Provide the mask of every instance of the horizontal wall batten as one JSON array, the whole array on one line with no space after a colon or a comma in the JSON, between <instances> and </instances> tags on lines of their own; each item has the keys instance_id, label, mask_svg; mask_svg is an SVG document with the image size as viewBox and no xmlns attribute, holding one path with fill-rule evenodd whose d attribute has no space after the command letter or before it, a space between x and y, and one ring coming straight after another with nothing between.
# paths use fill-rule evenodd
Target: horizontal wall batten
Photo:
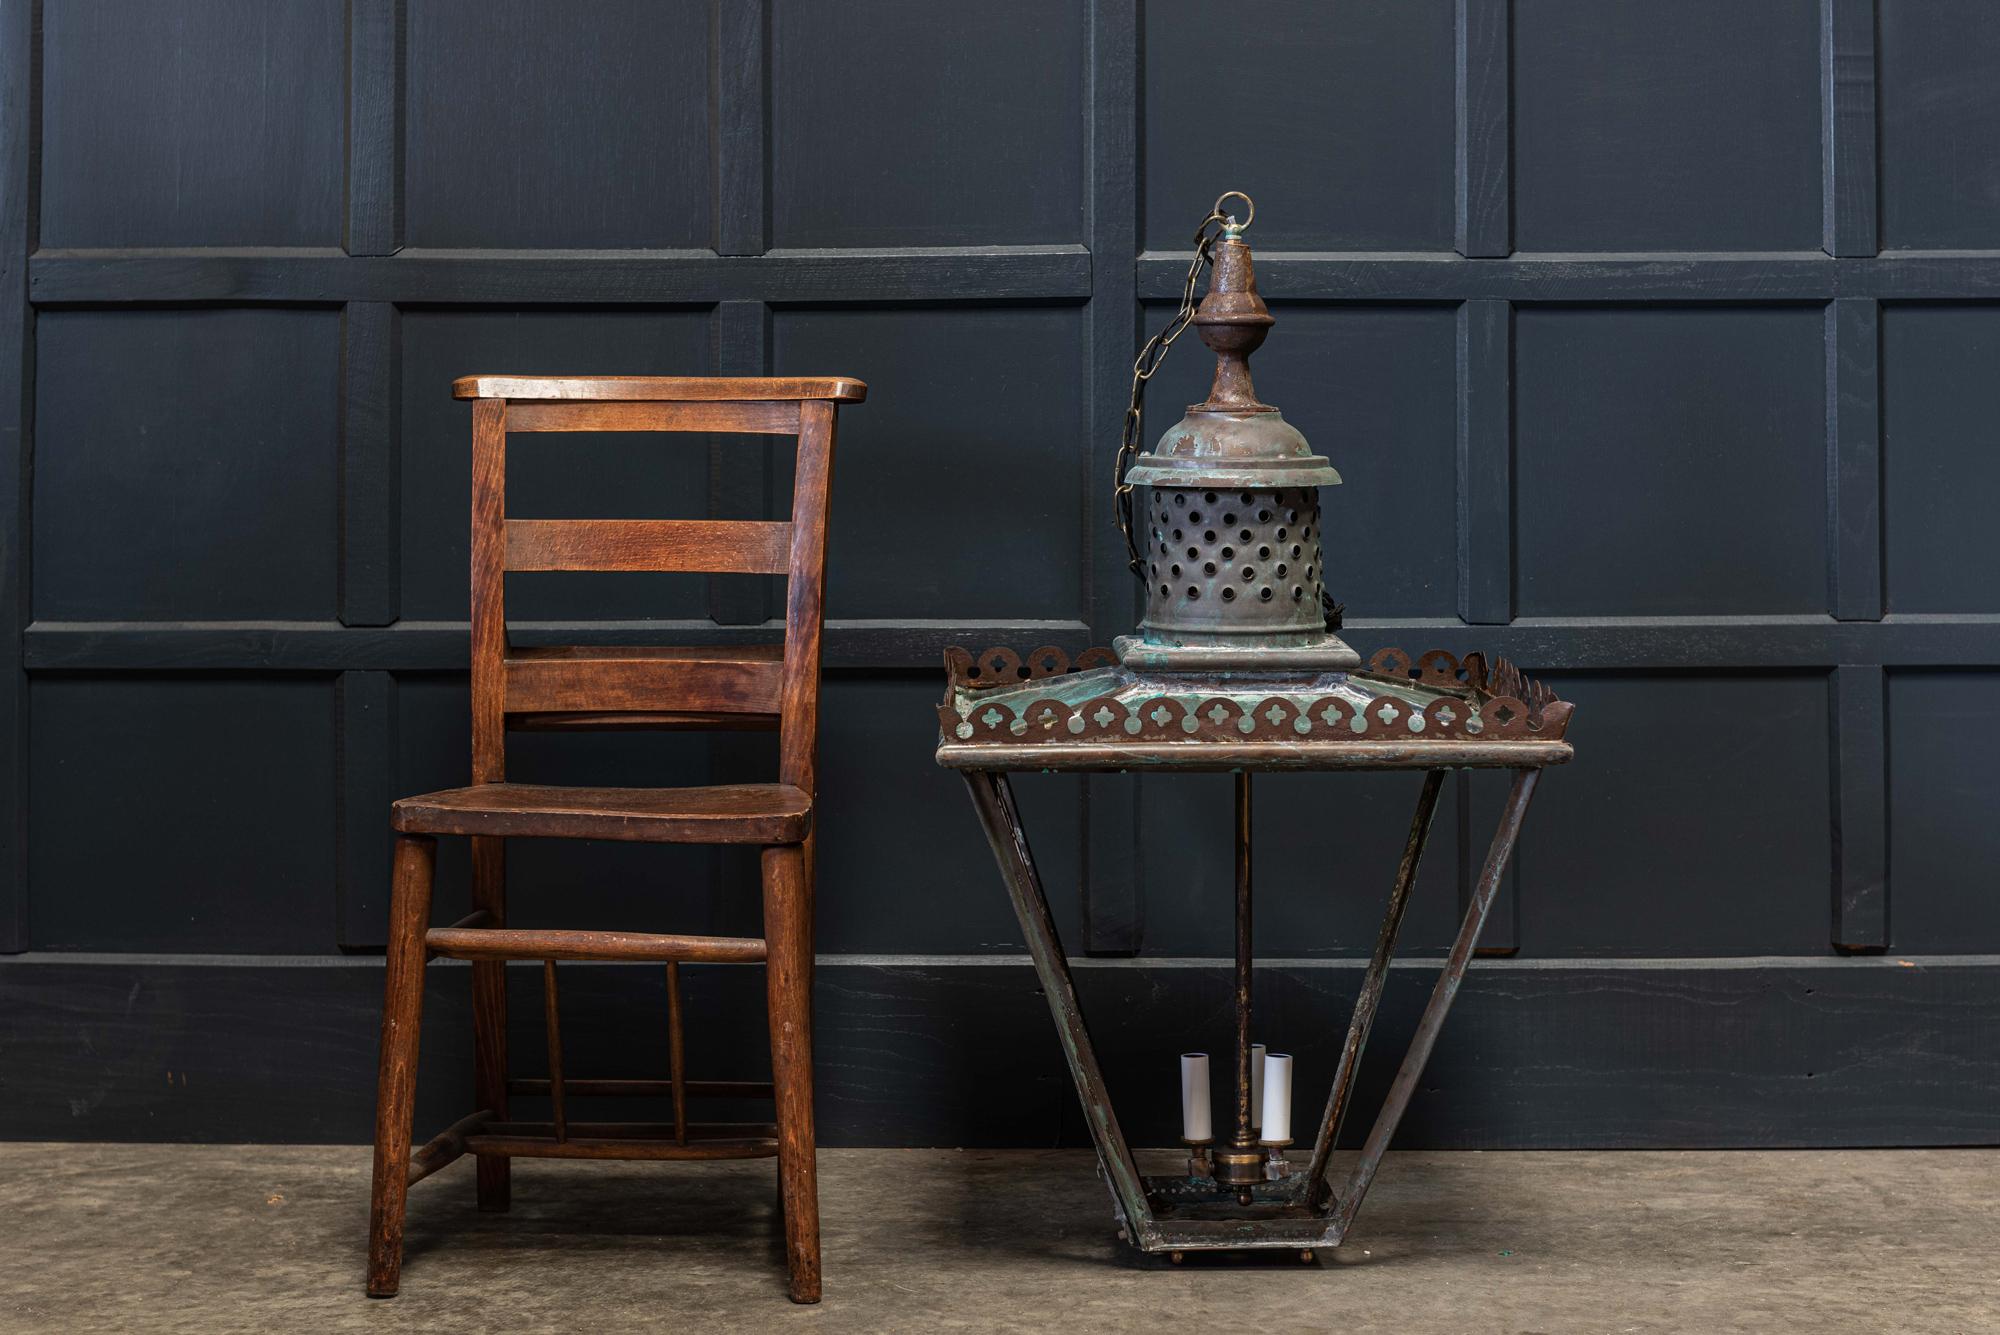
<instances>
[{"instance_id":1,"label":"horizontal wall batten","mask_svg":"<svg viewBox=\"0 0 2000 1335\"><path fill-rule=\"evenodd\" d=\"M464 622L405 621L390 627L344 627L334 622L40 622L23 634L27 668L42 671L288 671L329 672L369 668L396 671L463 671L469 668L469 634ZM946 646L1081 645L1089 636L1082 620L903 622L828 619L825 634L825 662L829 668L940 668ZM731 645L773 641L782 635L783 623L721 626L706 620L663 620L647 622L509 623L514 645L693 643Z\"/></svg>"},{"instance_id":2,"label":"horizontal wall batten","mask_svg":"<svg viewBox=\"0 0 2000 1335\"><path fill-rule=\"evenodd\" d=\"M793 303L1025 299L1080 302L1091 295L1091 255L1078 244L1035 247L779 250L756 256L720 256L711 251L406 251L383 257L348 256L339 251L299 249L43 250L29 261L30 300L39 304L202 301L281 302L393 301L399 303L708 303L742 299Z\"/></svg>"},{"instance_id":3,"label":"horizontal wall batten","mask_svg":"<svg viewBox=\"0 0 2000 1335\"><path fill-rule=\"evenodd\" d=\"M1371 302L1452 302L1483 297L1525 302L1824 302L1840 297L1869 297L1886 300L1990 301L2000 298L2000 252L1889 252L1877 257L1832 257L1822 252L1694 253L1517 253L1507 258L1468 258L1449 252L1297 252L1258 250L1256 264L1260 291L1269 299ZM1181 252L1148 252L1139 259L1139 294L1144 301L1177 300L1188 260Z\"/></svg>"},{"instance_id":4,"label":"horizontal wall batten","mask_svg":"<svg viewBox=\"0 0 2000 1335\"><path fill-rule=\"evenodd\" d=\"M1475 961L1396 1142L1405 1148L1660 1147L2000 1144L1992 1090L2000 1080L2000 960L1902 960ZM43 956L0 963L0 1052L11 1078L0 1113L0 1138L365 1143L370 1133L381 1003L380 960L328 960L327 967ZM1044 999L1022 957L975 965L932 959L889 966L834 957L818 964L816 1031L822 1143L833 1145L1072 1145L1089 1143ZM1228 962L1080 961L1075 979L1119 1114L1135 1144L1169 1145L1179 1128L1172 1098L1154 1098L1161 1063L1187 1043L1187 1023L1228 995ZM1363 960L1260 967L1256 984L1261 1022L1291 1036L1300 1078L1319 1088L1332 1069ZM666 1062L632 1058L630 1018L658 1007L658 969L648 966L578 965L565 985L566 1047L589 1069L658 1078ZM471 1043L465 966L432 967L417 1123L442 1127L466 1112ZM687 1003L715 1025L712 1051L746 1054L746 1066L703 1069L705 1079L751 1079L763 1044L762 969L755 965L687 968ZM1357 1134L1388 1083L1390 1054L1406 1042L1436 976L1436 960L1392 969L1357 1099ZM938 1078L938 1052L982 1052L996 1097ZM298 1015L313 1016L311 1063L274 1062L272 1054L298 1046ZM542 970L509 968L515 1004L532 1011Z\"/></svg>"},{"instance_id":5,"label":"horizontal wall batten","mask_svg":"<svg viewBox=\"0 0 2000 1335\"><path fill-rule=\"evenodd\" d=\"M759 300L792 304L988 300L1084 301L1091 295L1093 256L1081 246L772 251L760 256L726 257L707 251L411 251L378 258L317 249L43 250L29 262L30 298L37 305L144 302L299 302L390 301L405 304L713 303L724 300ZM1844 296L1896 300L1987 301L2000 299L2000 251L1888 251L1878 256L1834 257L1821 252L1519 253L1503 258L1468 258L1452 252L1295 252L1259 250L1259 289L1275 299L1447 302L1484 297L1524 302L1690 301L1711 302L1825 301ZM1175 300L1185 278L1187 255L1169 250L1136 259L1141 300Z\"/></svg>"},{"instance_id":6,"label":"horizontal wall batten","mask_svg":"<svg viewBox=\"0 0 2000 1335\"><path fill-rule=\"evenodd\" d=\"M1868 622L1838 622L1823 616L1763 618L1523 618L1506 625L1468 625L1455 619L1347 620L1344 635L1365 653L1381 647L1502 655L1534 670L1824 670L1842 664L1900 667L2000 667L2000 615L1909 615ZM25 664L31 671L454 671L469 665L468 632L463 622L405 622L389 627L344 627L332 622L153 623L145 622L36 622L24 633ZM836 668L934 668L946 647L1031 649L1049 643L1070 651L1087 646L1092 637L1082 620L950 622L827 621L827 665ZM516 645L689 643L732 645L776 639L782 625L720 626L708 621L666 620L650 622L511 623Z\"/></svg>"}]
</instances>

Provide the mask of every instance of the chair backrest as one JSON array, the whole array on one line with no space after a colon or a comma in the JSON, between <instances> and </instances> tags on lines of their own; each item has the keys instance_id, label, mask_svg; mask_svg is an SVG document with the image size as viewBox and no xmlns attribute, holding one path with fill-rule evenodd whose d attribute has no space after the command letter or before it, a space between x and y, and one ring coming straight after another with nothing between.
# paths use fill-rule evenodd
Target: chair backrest
<instances>
[{"instance_id":1,"label":"chair backrest","mask_svg":"<svg viewBox=\"0 0 2000 1335\"><path fill-rule=\"evenodd\" d=\"M471 628L473 783L505 779L505 735L508 716L713 727L746 716L776 716L780 735L780 781L814 792L827 509L837 404L863 400L866 384L852 378L736 378L467 376L454 382L455 397L473 400L471 567ZM632 519L509 520L505 514L506 442L509 432L647 431L775 434L796 436L795 482L790 522ZM505 574L509 571L631 571L780 574L788 577L784 645L706 650L608 647L510 649L505 621Z\"/></svg>"}]
</instances>

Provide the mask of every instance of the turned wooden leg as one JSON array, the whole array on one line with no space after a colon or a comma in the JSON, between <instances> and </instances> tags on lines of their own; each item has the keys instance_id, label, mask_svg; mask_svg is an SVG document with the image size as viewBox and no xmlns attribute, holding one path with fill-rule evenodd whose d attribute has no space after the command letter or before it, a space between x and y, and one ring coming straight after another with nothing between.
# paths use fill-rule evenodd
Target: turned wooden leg
<instances>
[{"instance_id":1,"label":"turned wooden leg","mask_svg":"<svg viewBox=\"0 0 2000 1335\"><path fill-rule=\"evenodd\" d=\"M508 1119L506 960L475 960L471 966L473 997L475 1108L491 1109L495 1122ZM471 839L473 872L473 907L491 913L491 926L505 926L505 841L496 837ZM511 1207L511 1157L503 1155L477 1155L476 1160L477 1209L502 1213Z\"/></svg>"},{"instance_id":2,"label":"turned wooden leg","mask_svg":"<svg viewBox=\"0 0 2000 1335\"><path fill-rule=\"evenodd\" d=\"M435 839L404 834L396 841L393 890L386 963L386 987L378 1081L367 1290L371 1297L393 1297L399 1290L410 1157L413 1109L423 997L425 949L435 858Z\"/></svg>"},{"instance_id":3,"label":"turned wooden leg","mask_svg":"<svg viewBox=\"0 0 2000 1335\"><path fill-rule=\"evenodd\" d=\"M811 1040L811 988L813 937L804 849L795 845L764 849L762 856L764 932L767 943L767 987L782 1210L792 1300L801 1303L819 1302L821 1294L819 1220L817 1199Z\"/></svg>"}]
</instances>

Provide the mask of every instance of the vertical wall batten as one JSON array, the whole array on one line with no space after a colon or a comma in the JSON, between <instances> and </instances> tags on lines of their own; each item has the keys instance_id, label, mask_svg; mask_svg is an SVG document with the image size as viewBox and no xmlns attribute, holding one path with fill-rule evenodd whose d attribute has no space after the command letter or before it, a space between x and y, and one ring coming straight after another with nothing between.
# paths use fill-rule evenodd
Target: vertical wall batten
<instances>
[{"instance_id":1,"label":"vertical wall batten","mask_svg":"<svg viewBox=\"0 0 2000 1335\"><path fill-rule=\"evenodd\" d=\"M1832 921L1832 945L1846 951L1880 951L1890 945L1887 809L1887 702L1885 669L1878 665L1843 665L1832 673L1834 891Z\"/></svg>"},{"instance_id":2,"label":"vertical wall batten","mask_svg":"<svg viewBox=\"0 0 2000 1335\"><path fill-rule=\"evenodd\" d=\"M28 257L35 245L38 180L39 98L38 89L39 5L29 0L0 0L0 189L5 205L0 207L0 646L0 822L0 954L24 951L29 945L26 828L28 713L28 684L22 657L22 632L30 619L29 542L34 366L33 312L28 299Z\"/></svg>"},{"instance_id":3,"label":"vertical wall batten","mask_svg":"<svg viewBox=\"0 0 2000 1335\"><path fill-rule=\"evenodd\" d=\"M1879 621L1886 612L1883 561L1879 302L1864 298L1839 298L1827 305L1825 317L1826 424L1828 436L1828 557L1832 614L1840 620Z\"/></svg>"},{"instance_id":4,"label":"vertical wall batten","mask_svg":"<svg viewBox=\"0 0 2000 1335\"><path fill-rule=\"evenodd\" d=\"M1821 46L1823 201L1823 248L1829 256L1872 256L1878 253L1879 201L1878 197L1876 0L1821 0Z\"/></svg>"},{"instance_id":5,"label":"vertical wall batten","mask_svg":"<svg viewBox=\"0 0 2000 1335\"><path fill-rule=\"evenodd\" d=\"M383 256L394 254L402 246L403 186L404 14L402 0L349 0L347 29L348 85L344 244L348 255Z\"/></svg>"},{"instance_id":6,"label":"vertical wall batten","mask_svg":"<svg viewBox=\"0 0 2000 1335\"><path fill-rule=\"evenodd\" d=\"M1455 26L1456 151L1455 156L1455 249L1466 257L1504 257L1512 252L1511 147L1511 0L1457 0Z\"/></svg>"},{"instance_id":7,"label":"vertical wall batten","mask_svg":"<svg viewBox=\"0 0 2000 1335\"><path fill-rule=\"evenodd\" d=\"M1092 261L1092 295L1088 309L1089 393L1080 464L1083 526L1080 553L1085 574L1086 613L1099 644L1135 624L1139 599L1121 539L1112 523L1112 463L1128 403L1133 360L1137 353L1138 149L1141 44L1139 11L1135 0L1094 0L1090 12L1088 82L1090 182L1085 220ZM1137 852L1140 777L1111 775L1084 778L1085 860L1082 901L1084 950L1094 954L1136 955L1144 938Z\"/></svg>"},{"instance_id":8,"label":"vertical wall batten","mask_svg":"<svg viewBox=\"0 0 2000 1335\"><path fill-rule=\"evenodd\" d=\"M768 108L769 64L769 0L717 0L714 16L714 145L716 181L715 250L722 255L758 255L767 249L769 157Z\"/></svg>"},{"instance_id":9,"label":"vertical wall batten","mask_svg":"<svg viewBox=\"0 0 2000 1335\"><path fill-rule=\"evenodd\" d=\"M1503 300L1479 298L1460 305L1457 329L1457 500L1460 616L1472 624L1505 624L1513 620L1513 554L1512 303Z\"/></svg>"}]
</instances>

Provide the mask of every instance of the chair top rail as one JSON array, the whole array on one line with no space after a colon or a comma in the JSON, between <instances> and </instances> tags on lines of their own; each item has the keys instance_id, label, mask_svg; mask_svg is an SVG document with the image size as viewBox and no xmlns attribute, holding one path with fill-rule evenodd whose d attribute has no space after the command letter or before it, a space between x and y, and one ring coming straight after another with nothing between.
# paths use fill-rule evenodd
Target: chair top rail
<instances>
[{"instance_id":1,"label":"chair top rail","mask_svg":"<svg viewBox=\"0 0 2000 1335\"><path fill-rule=\"evenodd\" d=\"M727 401L825 400L856 403L866 399L867 385L852 377L725 377L595 376L554 376L470 375L454 380L453 393L459 399L501 399L531 401Z\"/></svg>"}]
</instances>

